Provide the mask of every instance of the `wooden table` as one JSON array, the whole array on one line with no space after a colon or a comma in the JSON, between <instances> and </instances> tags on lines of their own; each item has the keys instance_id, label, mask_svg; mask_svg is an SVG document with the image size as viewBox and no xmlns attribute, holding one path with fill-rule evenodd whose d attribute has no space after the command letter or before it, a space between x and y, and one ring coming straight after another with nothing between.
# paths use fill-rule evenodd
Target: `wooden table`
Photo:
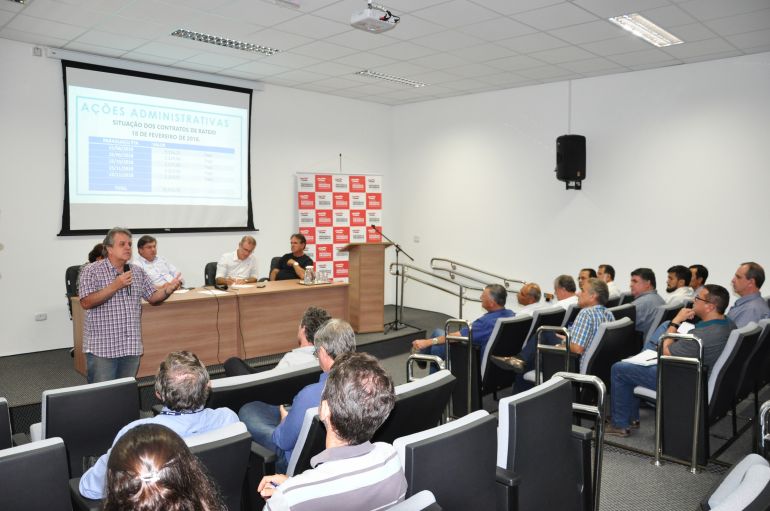
<instances>
[{"instance_id":1,"label":"wooden table","mask_svg":"<svg viewBox=\"0 0 770 511\"><path fill-rule=\"evenodd\" d=\"M264 288L251 286L240 289L230 289L224 294L215 294L210 290L201 288L175 294L158 307L144 302L142 308L142 334L144 350L138 373L139 377L155 375L160 363L170 351L191 350L207 365L220 364L232 356L247 358L287 352L296 347L297 329L304 310L311 305L323 307L335 318L348 319L348 284L336 283L325 285L303 286L296 280L267 282ZM85 314L77 298L72 299L75 358L75 369L82 374L86 373L85 356L82 351L82 337Z\"/></svg>"}]
</instances>

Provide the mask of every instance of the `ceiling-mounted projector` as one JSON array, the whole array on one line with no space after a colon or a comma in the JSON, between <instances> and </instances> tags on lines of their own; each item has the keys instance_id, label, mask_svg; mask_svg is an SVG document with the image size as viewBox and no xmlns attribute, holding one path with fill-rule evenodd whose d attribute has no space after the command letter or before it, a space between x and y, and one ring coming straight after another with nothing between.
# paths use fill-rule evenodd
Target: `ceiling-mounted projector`
<instances>
[{"instance_id":1,"label":"ceiling-mounted projector","mask_svg":"<svg viewBox=\"0 0 770 511\"><path fill-rule=\"evenodd\" d=\"M373 33L380 33L394 28L399 21L401 17L392 14L387 8L368 2L368 8L361 11L354 12L351 16L350 24L355 28Z\"/></svg>"}]
</instances>

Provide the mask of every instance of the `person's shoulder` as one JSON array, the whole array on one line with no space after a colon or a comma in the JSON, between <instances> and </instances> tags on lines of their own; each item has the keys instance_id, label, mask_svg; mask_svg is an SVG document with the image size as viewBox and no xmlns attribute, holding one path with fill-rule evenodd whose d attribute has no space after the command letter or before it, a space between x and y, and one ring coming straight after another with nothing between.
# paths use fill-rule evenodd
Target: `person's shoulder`
<instances>
[{"instance_id":1,"label":"person's shoulder","mask_svg":"<svg viewBox=\"0 0 770 511\"><path fill-rule=\"evenodd\" d=\"M232 410L226 407L221 407L215 409L209 408L205 408L203 411L206 415L213 419L218 420L224 425L232 424L239 421L238 415Z\"/></svg>"}]
</instances>

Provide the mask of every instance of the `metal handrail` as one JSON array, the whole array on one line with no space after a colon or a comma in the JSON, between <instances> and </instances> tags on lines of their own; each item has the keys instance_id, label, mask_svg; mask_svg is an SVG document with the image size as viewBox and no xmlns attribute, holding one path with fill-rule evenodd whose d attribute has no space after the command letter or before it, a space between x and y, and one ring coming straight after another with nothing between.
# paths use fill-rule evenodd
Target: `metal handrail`
<instances>
[{"instance_id":1,"label":"metal handrail","mask_svg":"<svg viewBox=\"0 0 770 511\"><path fill-rule=\"evenodd\" d=\"M593 495L593 507L594 511L599 511L599 505L603 451L604 427L605 420L604 415L605 408L606 386L598 376L580 374L569 372L557 372L553 377L560 377L576 383L593 385L596 389L597 393L597 405L588 405L580 403L573 403L573 410L583 414L595 415L595 421L596 443L594 461L594 484L592 489Z\"/></svg>"},{"instance_id":2,"label":"metal handrail","mask_svg":"<svg viewBox=\"0 0 770 511\"><path fill-rule=\"evenodd\" d=\"M436 366L438 370L446 369L445 361L437 355L432 355L420 353L413 353L408 358L406 362L407 378L407 382L411 382L415 380L414 375L413 364L414 362L423 361Z\"/></svg>"},{"instance_id":3,"label":"metal handrail","mask_svg":"<svg viewBox=\"0 0 770 511\"><path fill-rule=\"evenodd\" d=\"M541 364L541 357L540 352L544 351L561 352L562 348L558 348L552 345L540 344L541 335L545 332L557 332L565 335L566 360L565 365L565 371L570 372L569 364L570 360L569 354L570 352L570 335L569 331L566 327L546 326L540 326L536 333L537 338L536 355L536 362L535 385L539 385L542 383Z\"/></svg>"},{"instance_id":4,"label":"metal handrail","mask_svg":"<svg viewBox=\"0 0 770 511\"><path fill-rule=\"evenodd\" d=\"M655 458L653 462L654 466L661 466L662 446L662 437L661 433L662 421L663 398L661 360L669 360L696 365L696 389L694 399L692 450L690 467L689 471L693 474L698 474L697 459L697 452L700 412L700 404L702 389L703 355L703 341L693 334L664 333L660 338L657 357L657 388L655 432ZM667 338L678 340L691 340L697 342L699 347L699 353L698 358L662 355L664 343Z\"/></svg>"},{"instance_id":5,"label":"metal handrail","mask_svg":"<svg viewBox=\"0 0 770 511\"><path fill-rule=\"evenodd\" d=\"M451 364L450 347L452 343L466 342L468 350L467 377L467 413L472 412L472 386L473 380L472 376L473 354L472 331L472 326L469 321L461 319L448 319L445 323L445 331L446 349L445 353L447 369L451 372L452 369ZM467 336L461 336L462 328L467 328ZM449 332L456 332L455 336Z\"/></svg>"},{"instance_id":6,"label":"metal handrail","mask_svg":"<svg viewBox=\"0 0 770 511\"><path fill-rule=\"evenodd\" d=\"M502 281L502 285L508 290L513 283L525 285L525 281L518 279L506 277L493 273L456 261L450 259L434 257L430 263L433 270L447 271L450 275L450 278L454 279L453 274L479 283L485 285L491 284L489 282L461 272L456 271L458 267L464 269L470 270ZM436 263L448 263L451 268L446 268L436 265Z\"/></svg>"},{"instance_id":7,"label":"metal handrail","mask_svg":"<svg viewBox=\"0 0 770 511\"><path fill-rule=\"evenodd\" d=\"M405 279L410 279L450 294L459 298L459 317L462 318L463 300L478 302L482 301L478 298L473 298L465 295L465 290L469 289L476 290L482 289L464 285L447 278L436 274L416 266L404 263L390 263L389 270L391 275L400 275ZM438 285L415 276L410 276L408 272L410 270L424 274L433 278L438 279L458 287L459 291L450 290ZM396 270L394 273L394 267Z\"/></svg>"}]
</instances>

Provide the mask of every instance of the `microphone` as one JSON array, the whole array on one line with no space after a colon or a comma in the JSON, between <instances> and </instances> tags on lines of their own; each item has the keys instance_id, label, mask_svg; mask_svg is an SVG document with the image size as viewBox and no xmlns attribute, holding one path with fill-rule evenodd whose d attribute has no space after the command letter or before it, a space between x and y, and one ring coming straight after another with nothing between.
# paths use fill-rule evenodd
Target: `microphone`
<instances>
[{"instance_id":1,"label":"microphone","mask_svg":"<svg viewBox=\"0 0 770 511\"><path fill-rule=\"evenodd\" d=\"M128 263L126 263L125 265L124 263L123 269L124 273L127 272L131 272L130 267ZM128 290L128 294L130 297L131 293L131 286L129 285L127 289Z\"/></svg>"}]
</instances>

